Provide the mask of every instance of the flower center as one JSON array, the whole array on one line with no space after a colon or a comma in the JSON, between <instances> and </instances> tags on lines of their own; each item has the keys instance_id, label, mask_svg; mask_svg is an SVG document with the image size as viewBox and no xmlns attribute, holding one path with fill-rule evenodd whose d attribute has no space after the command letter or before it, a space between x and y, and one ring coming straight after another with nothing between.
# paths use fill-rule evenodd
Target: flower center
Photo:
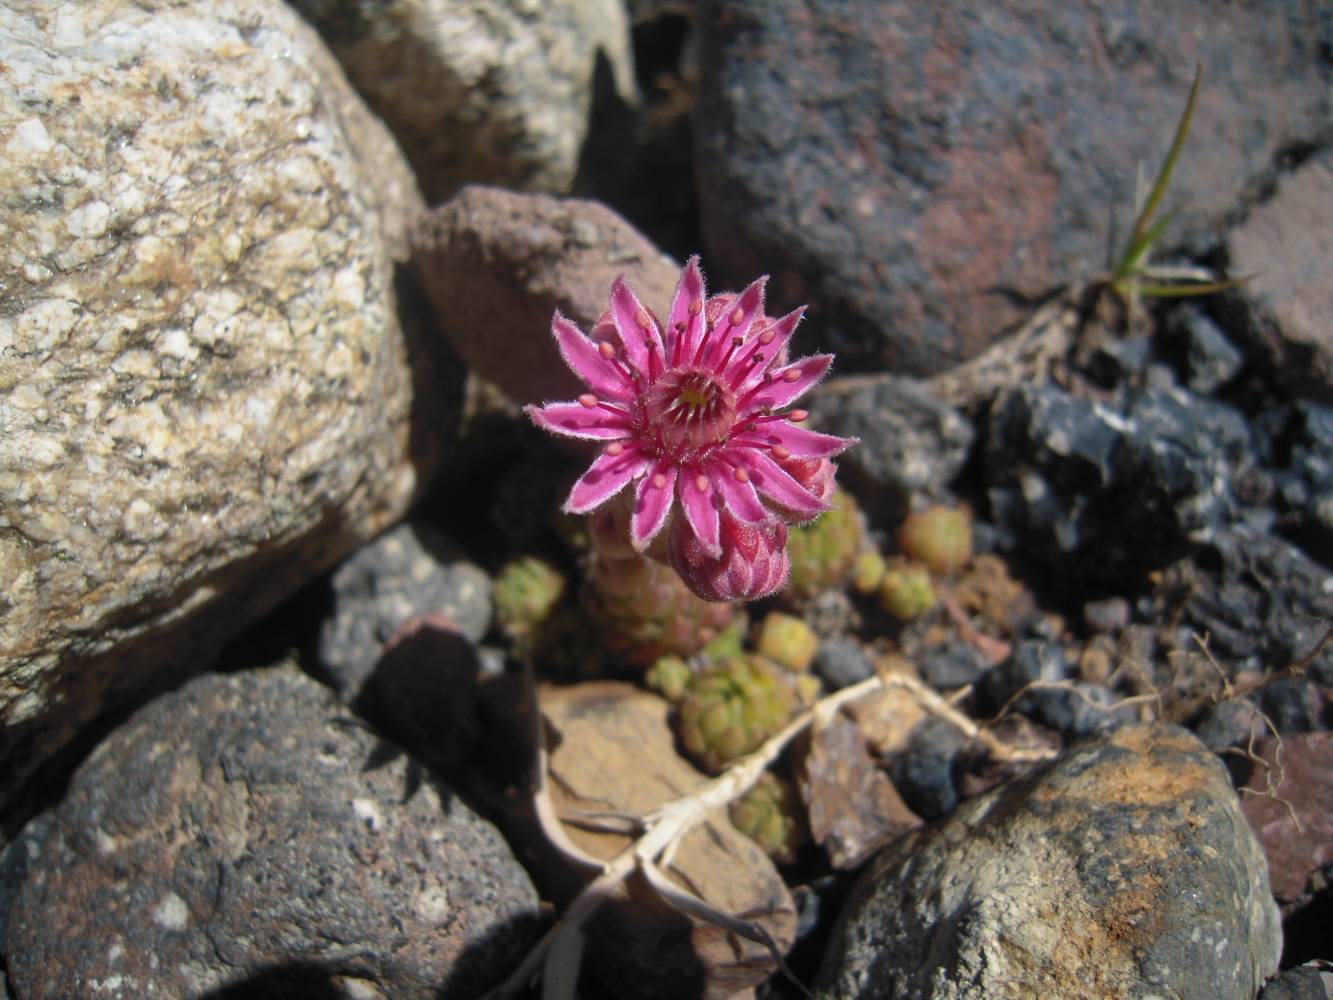
<instances>
[{"instance_id":1,"label":"flower center","mask_svg":"<svg viewBox=\"0 0 1333 1000\"><path fill-rule=\"evenodd\" d=\"M656 444L661 457L676 460L725 440L735 424L736 410L734 394L716 379L711 372L695 369L674 369L666 372L650 386L643 396L644 435Z\"/></svg>"}]
</instances>

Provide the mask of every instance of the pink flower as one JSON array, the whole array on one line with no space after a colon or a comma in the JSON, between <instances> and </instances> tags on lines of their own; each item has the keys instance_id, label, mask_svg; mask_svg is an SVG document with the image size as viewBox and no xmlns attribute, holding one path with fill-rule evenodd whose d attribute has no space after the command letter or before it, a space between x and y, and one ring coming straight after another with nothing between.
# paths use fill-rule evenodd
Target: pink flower
<instances>
[{"instance_id":1,"label":"pink flower","mask_svg":"<svg viewBox=\"0 0 1333 1000\"><path fill-rule=\"evenodd\" d=\"M612 284L608 323L598 322L595 341L557 312L551 329L566 363L590 389L575 400L526 408L535 424L560 435L606 442L601 453L574 486L563 508L570 513L590 513L634 483L629 535L632 546L643 552L663 528L677 501L698 551L714 560L723 560L723 516L755 528L775 520L809 520L829 508L817 476L794 476L789 469L832 468L827 460L856 442L799 427L807 412L788 408L826 375L833 357L827 354L788 361L788 344L803 313L803 307L775 320L763 314L764 277L737 294L707 297L697 255L686 263L669 309L665 331L620 277Z\"/></svg>"}]
</instances>

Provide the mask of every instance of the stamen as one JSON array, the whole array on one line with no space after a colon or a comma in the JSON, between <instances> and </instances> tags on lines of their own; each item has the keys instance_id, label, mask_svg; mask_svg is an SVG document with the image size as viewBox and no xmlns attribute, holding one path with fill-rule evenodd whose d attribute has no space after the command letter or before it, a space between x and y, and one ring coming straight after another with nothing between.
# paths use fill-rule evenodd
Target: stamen
<instances>
[{"instance_id":1,"label":"stamen","mask_svg":"<svg viewBox=\"0 0 1333 1000\"><path fill-rule=\"evenodd\" d=\"M644 341L644 345L648 355L648 363L649 381L655 380L660 371L663 366L663 362L658 356L657 346L654 340L645 334Z\"/></svg>"},{"instance_id":2,"label":"stamen","mask_svg":"<svg viewBox=\"0 0 1333 1000\"><path fill-rule=\"evenodd\" d=\"M725 369L735 349L743 345L744 339L738 336L732 338L731 343L726 353L714 368L720 371Z\"/></svg>"},{"instance_id":3,"label":"stamen","mask_svg":"<svg viewBox=\"0 0 1333 1000\"><path fill-rule=\"evenodd\" d=\"M730 387L734 390L751 374L754 366L764 360L766 354L760 353L760 348L773 342L776 336L775 332L771 327L767 327L753 339L750 354L737 364L737 374Z\"/></svg>"},{"instance_id":4,"label":"stamen","mask_svg":"<svg viewBox=\"0 0 1333 1000\"><path fill-rule=\"evenodd\" d=\"M611 362L626 381L632 385L636 384L639 377L638 373L621 360L615 347L611 342L605 340L598 342L598 352L603 359Z\"/></svg>"},{"instance_id":5,"label":"stamen","mask_svg":"<svg viewBox=\"0 0 1333 1000\"><path fill-rule=\"evenodd\" d=\"M646 311L641 306L635 316L635 322L645 333L651 330L651 321Z\"/></svg>"},{"instance_id":6,"label":"stamen","mask_svg":"<svg viewBox=\"0 0 1333 1000\"><path fill-rule=\"evenodd\" d=\"M585 408L592 409L597 407L599 402L598 397L591 393L583 393L577 399L578 403Z\"/></svg>"},{"instance_id":7,"label":"stamen","mask_svg":"<svg viewBox=\"0 0 1333 1000\"><path fill-rule=\"evenodd\" d=\"M625 451L625 447L620 441L615 441L608 444L605 449L606 454L613 456L617 456L621 454Z\"/></svg>"},{"instance_id":8,"label":"stamen","mask_svg":"<svg viewBox=\"0 0 1333 1000\"><path fill-rule=\"evenodd\" d=\"M803 373L798 369L793 368L785 371L781 376L782 380L788 383L792 383L801 378Z\"/></svg>"},{"instance_id":9,"label":"stamen","mask_svg":"<svg viewBox=\"0 0 1333 1000\"><path fill-rule=\"evenodd\" d=\"M761 380L743 396L737 400L736 406L738 411L744 410L752 399L760 393L768 388L773 380L771 374L765 373ZM737 387L733 385L733 390Z\"/></svg>"},{"instance_id":10,"label":"stamen","mask_svg":"<svg viewBox=\"0 0 1333 1000\"><path fill-rule=\"evenodd\" d=\"M750 475L746 469L737 467L733 469L733 476L738 482L747 483L750 481Z\"/></svg>"},{"instance_id":11,"label":"stamen","mask_svg":"<svg viewBox=\"0 0 1333 1000\"><path fill-rule=\"evenodd\" d=\"M690 317L695 317L699 316L703 309L703 304L702 300L696 299L689 304L688 310Z\"/></svg>"},{"instance_id":12,"label":"stamen","mask_svg":"<svg viewBox=\"0 0 1333 1000\"><path fill-rule=\"evenodd\" d=\"M692 364L695 366L701 365L703 357L711 343L711 337L715 329L715 325L711 320L705 323L705 330L703 335L700 339Z\"/></svg>"},{"instance_id":13,"label":"stamen","mask_svg":"<svg viewBox=\"0 0 1333 1000\"><path fill-rule=\"evenodd\" d=\"M736 426L733 431L734 434L742 434L749 433L755 430L759 424L773 421L793 419L790 413L772 413L769 407L760 408L759 414ZM801 419L808 415L805 411L791 411L802 414ZM773 448L775 455L777 449L782 446L778 445Z\"/></svg>"},{"instance_id":14,"label":"stamen","mask_svg":"<svg viewBox=\"0 0 1333 1000\"><path fill-rule=\"evenodd\" d=\"M733 327L739 326L744 316L743 310L738 305L730 315L729 320L730 325Z\"/></svg>"},{"instance_id":15,"label":"stamen","mask_svg":"<svg viewBox=\"0 0 1333 1000\"><path fill-rule=\"evenodd\" d=\"M808 418L809 414L808 410L798 409L794 409L787 414L787 418L793 422L802 422Z\"/></svg>"},{"instance_id":16,"label":"stamen","mask_svg":"<svg viewBox=\"0 0 1333 1000\"><path fill-rule=\"evenodd\" d=\"M771 447L771 452L776 459L780 460L785 460L791 456L791 451L780 443Z\"/></svg>"},{"instance_id":17,"label":"stamen","mask_svg":"<svg viewBox=\"0 0 1333 1000\"><path fill-rule=\"evenodd\" d=\"M696 489L701 493L707 492L710 486L710 482L707 476L701 473L696 476L694 483Z\"/></svg>"},{"instance_id":18,"label":"stamen","mask_svg":"<svg viewBox=\"0 0 1333 1000\"><path fill-rule=\"evenodd\" d=\"M665 487L668 478L662 473L659 472L654 474L651 480L651 484L653 488L661 489Z\"/></svg>"}]
</instances>

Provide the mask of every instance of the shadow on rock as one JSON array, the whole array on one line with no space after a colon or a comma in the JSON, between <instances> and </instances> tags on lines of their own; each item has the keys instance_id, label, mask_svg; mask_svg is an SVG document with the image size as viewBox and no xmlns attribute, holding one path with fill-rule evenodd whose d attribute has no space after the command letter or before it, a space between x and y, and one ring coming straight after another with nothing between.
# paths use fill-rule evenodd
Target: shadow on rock
<instances>
[{"instance_id":1,"label":"shadow on rock","mask_svg":"<svg viewBox=\"0 0 1333 1000\"><path fill-rule=\"evenodd\" d=\"M475 694L481 664L474 645L446 623L427 617L406 625L386 647L353 703L353 708L378 731L406 749L426 767L446 776L455 772L471 757L481 735ZM370 771L392 759L398 751L381 743L366 762L365 769Z\"/></svg>"}]
</instances>

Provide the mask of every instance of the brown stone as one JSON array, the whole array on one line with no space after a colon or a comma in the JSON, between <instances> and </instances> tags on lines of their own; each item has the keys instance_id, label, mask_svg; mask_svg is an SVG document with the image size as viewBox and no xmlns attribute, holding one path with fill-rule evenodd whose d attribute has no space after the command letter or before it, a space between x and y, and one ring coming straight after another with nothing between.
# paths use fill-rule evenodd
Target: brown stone
<instances>
[{"instance_id":1,"label":"brown stone","mask_svg":"<svg viewBox=\"0 0 1333 1000\"><path fill-rule=\"evenodd\" d=\"M1304 899L1311 874L1333 861L1333 732L1287 734L1280 742L1272 737L1262 740L1254 750L1259 759L1245 787L1242 808L1268 858L1273 893L1281 903L1292 903Z\"/></svg>"},{"instance_id":2,"label":"brown stone","mask_svg":"<svg viewBox=\"0 0 1333 1000\"><path fill-rule=\"evenodd\" d=\"M551 334L552 313L557 309L588 333L607 308L612 281L622 273L645 306L662 318L667 312L680 270L649 241L612 210L594 201L522 194L472 184L426 216L414 236L414 264L434 307L436 320L455 350L473 371L499 386L517 403L534 403L573 398L587 388L563 363Z\"/></svg>"}]
</instances>

